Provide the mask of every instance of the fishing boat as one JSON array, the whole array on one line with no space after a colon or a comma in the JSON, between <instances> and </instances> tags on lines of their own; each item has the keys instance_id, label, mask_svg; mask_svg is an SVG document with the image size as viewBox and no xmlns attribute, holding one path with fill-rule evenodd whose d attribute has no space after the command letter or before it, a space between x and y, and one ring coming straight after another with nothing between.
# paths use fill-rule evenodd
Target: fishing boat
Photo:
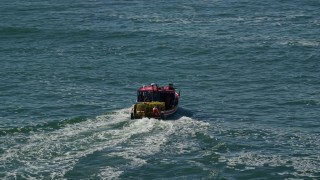
<instances>
[{"instance_id":1,"label":"fishing boat","mask_svg":"<svg viewBox=\"0 0 320 180\"><path fill-rule=\"evenodd\" d=\"M171 84L161 87L154 83L140 87L137 91L137 99L135 104L133 104L131 112L131 119L152 118L161 119L165 119L176 112L178 108L180 94L180 90L176 93L176 88Z\"/></svg>"}]
</instances>

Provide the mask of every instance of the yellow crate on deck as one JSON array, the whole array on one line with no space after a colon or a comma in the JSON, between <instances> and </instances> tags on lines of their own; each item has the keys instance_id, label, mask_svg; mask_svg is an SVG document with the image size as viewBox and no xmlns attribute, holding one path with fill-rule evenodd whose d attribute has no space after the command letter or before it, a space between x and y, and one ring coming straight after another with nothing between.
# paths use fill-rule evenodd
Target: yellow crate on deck
<instances>
[{"instance_id":1,"label":"yellow crate on deck","mask_svg":"<svg viewBox=\"0 0 320 180\"><path fill-rule=\"evenodd\" d=\"M145 102L141 103L138 103L136 106L136 110L138 115L144 117L152 117L153 115L153 108L156 107L158 108L159 112L163 111L165 108L165 103L163 102Z\"/></svg>"}]
</instances>

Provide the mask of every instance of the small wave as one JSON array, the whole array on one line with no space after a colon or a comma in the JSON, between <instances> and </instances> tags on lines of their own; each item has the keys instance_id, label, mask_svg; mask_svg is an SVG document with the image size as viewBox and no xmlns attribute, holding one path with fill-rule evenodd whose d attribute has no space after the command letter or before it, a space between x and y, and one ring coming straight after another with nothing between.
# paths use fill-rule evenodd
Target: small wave
<instances>
[{"instance_id":1,"label":"small wave","mask_svg":"<svg viewBox=\"0 0 320 180\"><path fill-rule=\"evenodd\" d=\"M119 168L114 168L107 166L109 167L106 167L102 169L100 169L98 176L101 179L117 179L124 171L117 169Z\"/></svg>"},{"instance_id":2,"label":"small wave","mask_svg":"<svg viewBox=\"0 0 320 180\"><path fill-rule=\"evenodd\" d=\"M45 123L32 126L19 127L15 127L7 129L0 130L0 137L3 136L10 135L18 133L26 134L31 132L46 131L51 131L59 129L71 124L79 123L84 121L87 120L87 117L75 117L77 118L68 119L61 121L55 121L47 122Z\"/></svg>"},{"instance_id":3,"label":"small wave","mask_svg":"<svg viewBox=\"0 0 320 180\"><path fill-rule=\"evenodd\" d=\"M318 47L320 44L320 42L316 41L309 40L303 39L299 39L301 40L283 40L278 43L281 45L295 46L310 47Z\"/></svg>"},{"instance_id":4,"label":"small wave","mask_svg":"<svg viewBox=\"0 0 320 180\"><path fill-rule=\"evenodd\" d=\"M34 33L38 33L40 30L36 28L20 27L3 27L1 28L0 29L0 33L4 35L16 35L25 34Z\"/></svg>"},{"instance_id":5,"label":"small wave","mask_svg":"<svg viewBox=\"0 0 320 180\"><path fill-rule=\"evenodd\" d=\"M297 105L296 106L300 105L315 106L319 105L319 102L316 100L297 100L293 101L290 101L278 104L281 105L289 105L293 106Z\"/></svg>"},{"instance_id":6,"label":"small wave","mask_svg":"<svg viewBox=\"0 0 320 180\"><path fill-rule=\"evenodd\" d=\"M185 108L179 107L176 113L168 118L170 119L168 120L177 120L183 118L191 118L193 116L193 112L190 110Z\"/></svg>"}]
</instances>

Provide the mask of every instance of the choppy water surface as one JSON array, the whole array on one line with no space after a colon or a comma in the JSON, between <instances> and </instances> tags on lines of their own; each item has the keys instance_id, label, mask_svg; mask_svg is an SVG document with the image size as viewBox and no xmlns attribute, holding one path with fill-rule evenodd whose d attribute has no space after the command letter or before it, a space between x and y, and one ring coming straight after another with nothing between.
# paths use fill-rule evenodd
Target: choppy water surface
<instances>
[{"instance_id":1,"label":"choppy water surface","mask_svg":"<svg viewBox=\"0 0 320 180\"><path fill-rule=\"evenodd\" d=\"M4 0L0 4L0 145L0 178L8 179L167 179L318 179L320 175L319 108L320 90L319 11L320 3L316 1L275 1L259 2L247 0L203 1L88 1L84 2L70 1L33 1L25 2ZM135 100L136 90L139 86L154 82L163 85L173 83L182 89L180 107L176 115L165 121L152 119L130 120L130 106Z\"/></svg>"}]
</instances>

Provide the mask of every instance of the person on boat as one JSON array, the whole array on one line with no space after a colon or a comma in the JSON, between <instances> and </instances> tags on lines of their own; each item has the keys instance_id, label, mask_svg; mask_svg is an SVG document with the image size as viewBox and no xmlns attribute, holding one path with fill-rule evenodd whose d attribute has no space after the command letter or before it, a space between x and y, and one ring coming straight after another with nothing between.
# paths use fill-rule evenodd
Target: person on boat
<instances>
[{"instance_id":1,"label":"person on boat","mask_svg":"<svg viewBox=\"0 0 320 180\"><path fill-rule=\"evenodd\" d=\"M159 117L160 115L159 110L157 106L154 106L153 111L154 118L155 117Z\"/></svg>"},{"instance_id":2,"label":"person on boat","mask_svg":"<svg viewBox=\"0 0 320 180\"><path fill-rule=\"evenodd\" d=\"M141 102L145 99L144 98L142 93L139 93L138 97L138 101L136 102Z\"/></svg>"},{"instance_id":3,"label":"person on boat","mask_svg":"<svg viewBox=\"0 0 320 180\"><path fill-rule=\"evenodd\" d=\"M166 105L166 109L171 109L173 104L172 101L171 97L169 97L171 96L167 94L166 97L166 102L165 100Z\"/></svg>"}]
</instances>

